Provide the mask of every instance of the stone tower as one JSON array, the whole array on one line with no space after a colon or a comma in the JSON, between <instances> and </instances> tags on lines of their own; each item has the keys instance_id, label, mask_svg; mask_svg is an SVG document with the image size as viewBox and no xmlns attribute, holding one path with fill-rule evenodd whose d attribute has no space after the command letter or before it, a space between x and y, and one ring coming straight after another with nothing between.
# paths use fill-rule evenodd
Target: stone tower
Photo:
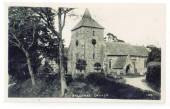
<instances>
[{"instance_id":1,"label":"stone tower","mask_svg":"<svg viewBox=\"0 0 170 109\"><path fill-rule=\"evenodd\" d=\"M95 63L100 63L102 69L103 65L104 55L105 42L104 44L104 28L99 24L92 18L88 9L86 9L82 18L80 22L71 30L72 32L71 40L68 53L68 73L72 74L73 76L75 73L79 73L81 72L76 69L76 64L77 60L81 59L86 61L86 70L83 71L83 73L88 73L93 72L95 71L94 66Z\"/></svg>"}]
</instances>

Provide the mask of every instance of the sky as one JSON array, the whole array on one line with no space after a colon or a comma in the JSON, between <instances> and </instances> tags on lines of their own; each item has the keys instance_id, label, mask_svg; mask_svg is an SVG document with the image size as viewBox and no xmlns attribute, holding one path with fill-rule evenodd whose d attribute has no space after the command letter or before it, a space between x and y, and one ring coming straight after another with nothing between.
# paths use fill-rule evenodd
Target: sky
<instances>
[{"instance_id":1,"label":"sky","mask_svg":"<svg viewBox=\"0 0 170 109\"><path fill-rule=\"evenodd\" d=\"M74 13L78 16L67 16L66 21L66 23L63 32L63 38L65 41L65 46L68 47L70 43L71 37L71 29L81 20L82 16L83 15L86 8L88 8L91 14L92 18L105 28L104 31L104 35L105 37L108 32L112 33L118 37L118 39L124 40L126 42L135 45L144 45L142 46L151 45L155 45L161 48L165 40L165 6L160 4L148 5L150 4L109 4L111 5L105 4L101 5L93 4L94 5L90 4L89 5L85 4L86 5L79 5L73 6L76 8L70 13ZM56 19L56 28L57 26L57 17Z\"/></svg>"}]
</instances>

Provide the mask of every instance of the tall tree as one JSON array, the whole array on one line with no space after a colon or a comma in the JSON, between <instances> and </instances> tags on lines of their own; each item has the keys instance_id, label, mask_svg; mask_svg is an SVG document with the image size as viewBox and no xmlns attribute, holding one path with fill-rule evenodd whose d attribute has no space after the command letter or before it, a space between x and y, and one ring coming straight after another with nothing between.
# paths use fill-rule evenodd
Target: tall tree
<instances>
[{"instance_id":1,"label":"tall tree","mask_svg":"<svg viewBox=\"0 0 170 109\"><path fill-rule=\"evenodd\" d=\"M48 28L54 26L54 19L55 15L51 8L46 7L42 8L34 7L9 7L9 24L8 22L9 28L9 45L18 47L25 55L29 72L32 82L33 85L35 85L34 73L33 72L35 68L36 70L35 61L37 57L38 59L38 54L39 52L44 55L54 57L58 57L57 53L58 49L58 39L54 40L55 34ZM33 64L34 62L34 68L33 66L32 62ZM40 42L41 42L41 44L37 43ZM40 13L42 14L37 14ZM44 16L46 17L41 17ZM57 52L52 52L55 51Z\"/></svg>"},{"instance_id":2,"label":"tall tree","mask_svg":"<svg viewBox=\"0 0 170 109\"><path fill-rule=\"evenodd\" d=\"M33 11L29 8L21 7L9 7L9 12L8 19L9 17L8 28L9 42L9 46L15 46L19 48L25 55L28 68L29 73L31 78L32 84L33 85L35 85L35 80L33 70L31 64L30 54L29 51L34 44L35 40L36 33L36 29L38 25L37 23L38 23L40 19L39 20L36 16L35 18Z\"/></svg>"},{"instance_id":3,"label":"tall tree","mask_svg":"<svg viewBox=\"0 0 170 109\"><path fill-rule=\"evenodd\" d=\"M61 7L59 8L58 9L58 26L59 40L60 38L59 45L59 54L60 52L59 56L60 62L60 68L59 66L60 70L60 77L61 81L60 79L61 83L61 96L64 96L65 91L67 88L66 82L65 79L64 71L63 60L63 55L64 57L63 52L64 50L62 40L62 35L63 29L65 25L66 18L66 14L72 10L74 9L72 8L65 8Z\"/></svg>"},{"instance_id":4,"label":"tall tree","mask_svg":"<svg viewBox=\"0 0 170 109\"><path fill-rule=\"evenodd\" d=\"M59 7L57 11L52 9L53 8L39 7L34 8L24 7L10 7L9 10L9 41L10 45L15 46L16 46L24 52L26 57L27 57L27 61L28 67L32 82L33 85L35 85L35 81L32 67L31 66L31 61L29 52L33 45L34 45L35 40L37 43L40 39L43 43L43 50L41 47L40 51L41 50L47 55L52 54L49 52L54 50L49 50L55 47L58 47L58 55L56 51L56 53L59 57L59 70L61 86L61 96L64 96L64 93L67 88L67 86L65 80L64 70L63 61L63 53L64 49L62 35L63 29L65 25L66 18L67 14L74 8L69 8ZM58 18L58 30L55 29L54 23L54 19L57 14ZM37 39L36 35L37 36L39 37ZM52 55L54 56L53 52Z\"/></svg>"},{"instance_id":5,"label":"tall tree","mask_svg":"<svg viewBox=\"0 0 170 109\"><path fill-rule=\"evenodd\" d=\"M59 45L59 72L60 76L61 90L61 96L64 96L65 91L67 88L66 82L65 79L65 75L63 61L63 57L64 57L63 53L64 49L62 35L63 29L65 25L66 19L67 14L74 9L72 8L59 7L58 10L45 10L44 8L40 8L35 10L40 17L44 20L46 27L49 30L55 35L53 36L56 36L58 40L57 40L59 44L58 47ZM54 22L52 22L49 20L54 13L58 16L58 31L55 29ZM53 16L52 18L54 18ZM50 13L52 14L49 14Z\"/></svg>"}]
</instances>

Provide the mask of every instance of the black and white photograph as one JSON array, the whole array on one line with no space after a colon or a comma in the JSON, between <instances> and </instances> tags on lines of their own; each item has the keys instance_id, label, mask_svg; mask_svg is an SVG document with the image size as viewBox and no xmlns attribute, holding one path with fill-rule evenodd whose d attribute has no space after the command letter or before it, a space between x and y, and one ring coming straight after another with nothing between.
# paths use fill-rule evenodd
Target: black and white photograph
<instances>
[{"instance_id":1,"label":"black and white photograph","mask_svg":"<svg viewBox=\"0 0 170 109\"><path fill-rule=\"evenodd\" d=\"M7 92L8 98L72 98L91 99L130 100L140 100L159 101L164 98L164 77L165 73L162 69L162 53L165 49L165 5L161 4L98 4L64 5L54 4L46 6L36 5L9 5L7 9L8 15L7 23L8 57Z\"/></svg>"}]
</instances>

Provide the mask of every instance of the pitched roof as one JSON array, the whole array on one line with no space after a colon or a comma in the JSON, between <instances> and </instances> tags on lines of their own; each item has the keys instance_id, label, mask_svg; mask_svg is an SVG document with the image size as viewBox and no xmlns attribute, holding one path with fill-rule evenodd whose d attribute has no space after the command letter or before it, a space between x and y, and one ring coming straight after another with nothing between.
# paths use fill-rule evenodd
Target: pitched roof
<instances>
[{"instance_id":1,"label":"pitched roof","mask_svg":"<svg viewBox=\"0 0 170 109\"><path fill-rule=\"evenodd\" d=\"M77 29L81 27L91 27L96 28L103 29L105 28L98 23L92 18L88 9L86 9L83 16L81 20L72 30L72 31Z\"/></svg>"},{"instance_id":2,"label":"pitched roof","mask_svg":"<svg viewBox=\"0 0 170 109\"><path fill-rule=\"evenodd\" d=\"M140 56L148 56L148 52L146 48L143 46L130 45L130 44L119 42L106 42L106 51L107 55L125 55Z\"/></svg>"},{"instance_id":3,"label":"pitched roof","mask_svg":"<svg viewBox=\"0 0 170 109\"><path fill-rule=\"evenodd\" d=\"M116 60L115 64L112 66L112 68L117 69L121 69L125 66L127 57L118 57Z\"/></svg>"}]
</instances>

